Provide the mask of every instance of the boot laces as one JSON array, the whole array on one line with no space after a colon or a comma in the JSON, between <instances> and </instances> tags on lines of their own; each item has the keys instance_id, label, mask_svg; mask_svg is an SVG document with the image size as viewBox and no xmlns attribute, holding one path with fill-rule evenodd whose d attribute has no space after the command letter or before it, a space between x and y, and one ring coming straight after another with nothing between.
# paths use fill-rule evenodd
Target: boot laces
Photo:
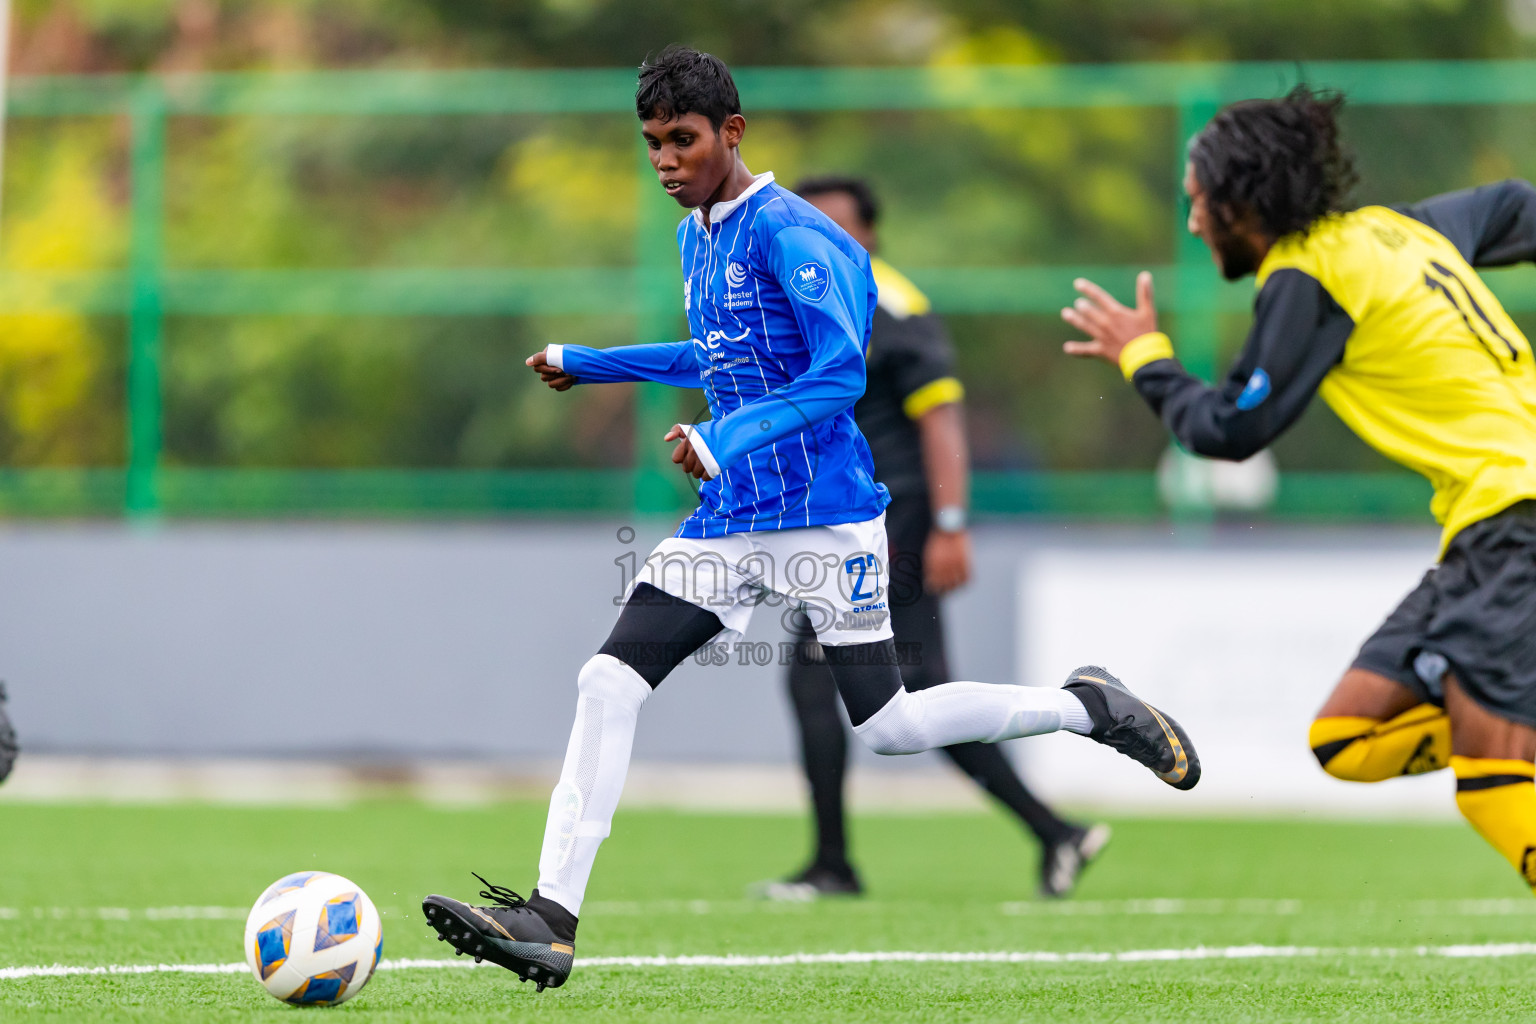
<instances>
[{"instance_id":1,"label":"boot laces","mask_svg":"<svg viewBox=\"0 0 1536 1024\"><path fill-rule=\"evenodd\" d=\"M1149 757L1158 753L1160 749L1158 743L1146 735L1138 726L1137 715L1132 712L1119 717L1106 733L1106 737L1112 740L1116 746L1126 753L1138 752Z\"/></svg>"},{"instance_id":2,"label":"boot laces","mask_svg":"<svg viewBox=\"0 0 1536 1024\"><path fill-rule=\"evenodd\" d=\"M478 894L483 898L489 900L502 907L510 909L517 909L525 906L527 901L520 895L509 888L493 884L477 873L471 872L487 888Z\"/></svg>"}]
</instances>

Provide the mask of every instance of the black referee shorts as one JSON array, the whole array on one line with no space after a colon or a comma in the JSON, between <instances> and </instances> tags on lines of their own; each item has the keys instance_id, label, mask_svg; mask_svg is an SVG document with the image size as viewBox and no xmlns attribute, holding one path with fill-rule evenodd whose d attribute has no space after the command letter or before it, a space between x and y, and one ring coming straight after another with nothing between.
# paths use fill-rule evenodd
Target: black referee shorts
<instances>
[{"instance_id":1,"label":"black referee shorts","mask_svg":"<svg viewBox=\"0 0 1536 1024\"><path fill-rule=\"evenodd\" d=\"M1352 666L1394 679L1434 704L1444 704L1442 675L1449 670L1477 702L1504 719L1536 727L1536 501L1524 501L1458 532L1440 564L1431 570L1362 647Z\"/></svg>"}]
</instances>

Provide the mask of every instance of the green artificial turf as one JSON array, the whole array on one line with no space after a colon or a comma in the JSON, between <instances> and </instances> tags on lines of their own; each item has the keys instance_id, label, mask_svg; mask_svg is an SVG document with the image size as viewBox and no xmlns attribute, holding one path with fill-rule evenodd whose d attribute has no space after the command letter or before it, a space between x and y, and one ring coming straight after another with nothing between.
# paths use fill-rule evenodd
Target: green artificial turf
<instances>
[{"instance_id":1,"label":"green artificial turf","mask_svg":"<svg viewBox=\"0 0 1536 1024\"><path fill-rule=\"evenodd\" d=\"M1527 942L1536 930L1536 901L1503 862L1464 826L1298 822L1125 820L1069 905L1034 902L1034 850L1004 817L991 815L862 816L852 835L870 895L865 899L787 906L744 900L746 884L796 868L806 848L806 824L798 817L621 811L597 867L578 937L578 969L566 987L539 995L500 969L379 971L360 995L337 1009L294 1009L272 999L246 974L0 978L0 1020L140 1020L239 1021L307 1014L363 1014L385 1022L512 1019L806 1021L1419 1021L1536 1019L1536 956L1426 957L1407 952L1421 946ZM523 804L459 811L391 801L331 810L194 806L97 807L0 804L0 966L235 962L241 959L242 911L268 883L288 872L316 868L342 873L363 886L384 914L385 958L447 958L415 907L427 892L473 897L471 869L526 893L532 882L545 808ZM914 963L581 967L580 957L779 954L860 951L1128 951L1247 945L1321 947L1319 954L1293 958L1039 963ZM167 906L217 909L148 913Z\"/></svg>"}]
</instances>

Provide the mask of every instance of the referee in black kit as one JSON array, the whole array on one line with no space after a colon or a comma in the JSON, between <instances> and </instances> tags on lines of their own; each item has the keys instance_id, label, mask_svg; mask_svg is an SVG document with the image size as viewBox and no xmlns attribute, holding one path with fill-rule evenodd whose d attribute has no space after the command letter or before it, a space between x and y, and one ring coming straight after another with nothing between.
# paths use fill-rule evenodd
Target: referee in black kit
<instances>
[{"instance_id":1,"label":"referee in black kit","mask_svg":"<svg viewBox=\"0 0 1536 1024\"><path fill-rule=\"evenodd\" d=\"M857 178L819 177L802 182L794 191L824 212L870 252L879 297L867 359L867 388L854 410L857 424L871 446L877 479L892 493L885 519L890 548L892 625L898 645L914 654L900 669L907 690L918 690L950 681L939 598L969 580L972 554L965 520L969 469L962 405L963 387L954 374L954 357L947 333L923 292L875 255L878 205L869 184ZM760 894L775 900L811 900L823 895L858 895L863 889L847 854L843 800L847 739L837 691L806 617L796 618L796 652L788 676L815 813L818 846L811 864L790 879L760 885ZM1031 794L999 746L972 741L943 749L956 765L1012 811L1041 842L1040 893L1050 898L1068 895L1083 867L1103 848L1110 835L1107 825L1084 827L1062 820Z\"/></svg>"}]
</instances>

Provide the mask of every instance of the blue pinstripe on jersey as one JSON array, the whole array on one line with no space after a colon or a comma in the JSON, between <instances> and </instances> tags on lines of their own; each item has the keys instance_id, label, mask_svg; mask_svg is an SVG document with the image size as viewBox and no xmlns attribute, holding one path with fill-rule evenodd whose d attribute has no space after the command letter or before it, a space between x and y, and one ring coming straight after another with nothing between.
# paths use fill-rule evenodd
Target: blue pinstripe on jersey
<instances>
[{"instance_id":1,"label":"blue pinstripe on jersey","mask_svg":"<svg viewBox=\"0 0 1536 1024\"><path fill-rule=\"evenodd\" d=\"M848 263L854 288L844 288L841 298L853 313L859 353L866 349L876 293L867 253L819 211L769 179L725 218L705 228L697 214L684 219L678 233L689 302L688 319L712 422L717 424L737 410L791 385L810 365L813 346L824 338L808 337L795 309L809 301L781 282L774 269L775 261L793 268L826 256L800 244L774 261L773 245L786 227L808 228ZM720 478L702 485L700 507L679 527L678 536L702 537L745 530L780 529L873 519L888 501L884 488L875 483L867 443L854 425L851 404L818 423L816 411L799 402L800 429L723 467ZM856 395L863 390L861 360Z\"/></svg>"},{"instance_id":2,"label":"blue pinstripe on jersey","mask_svg":"<svg viewBox=\"0 0 1536 1024\"><path fill-rule=\"evenodd\" d=\"M851 407L864 390L864 357L877 295L867 253L841 229L812 206L763 175L738 200L715 207L708 227L696 212L677 229L691 341L603 350L565 345L563 368L582 382L649 380L703 388L711 417L695 427L720 466L721 474L701 486L699 507L678 527L677 536L703 538L729 533L868 521L878 516L890 499L884 487L874 481L869 447L855 425Z\"/></svg>"}]
</instances>

